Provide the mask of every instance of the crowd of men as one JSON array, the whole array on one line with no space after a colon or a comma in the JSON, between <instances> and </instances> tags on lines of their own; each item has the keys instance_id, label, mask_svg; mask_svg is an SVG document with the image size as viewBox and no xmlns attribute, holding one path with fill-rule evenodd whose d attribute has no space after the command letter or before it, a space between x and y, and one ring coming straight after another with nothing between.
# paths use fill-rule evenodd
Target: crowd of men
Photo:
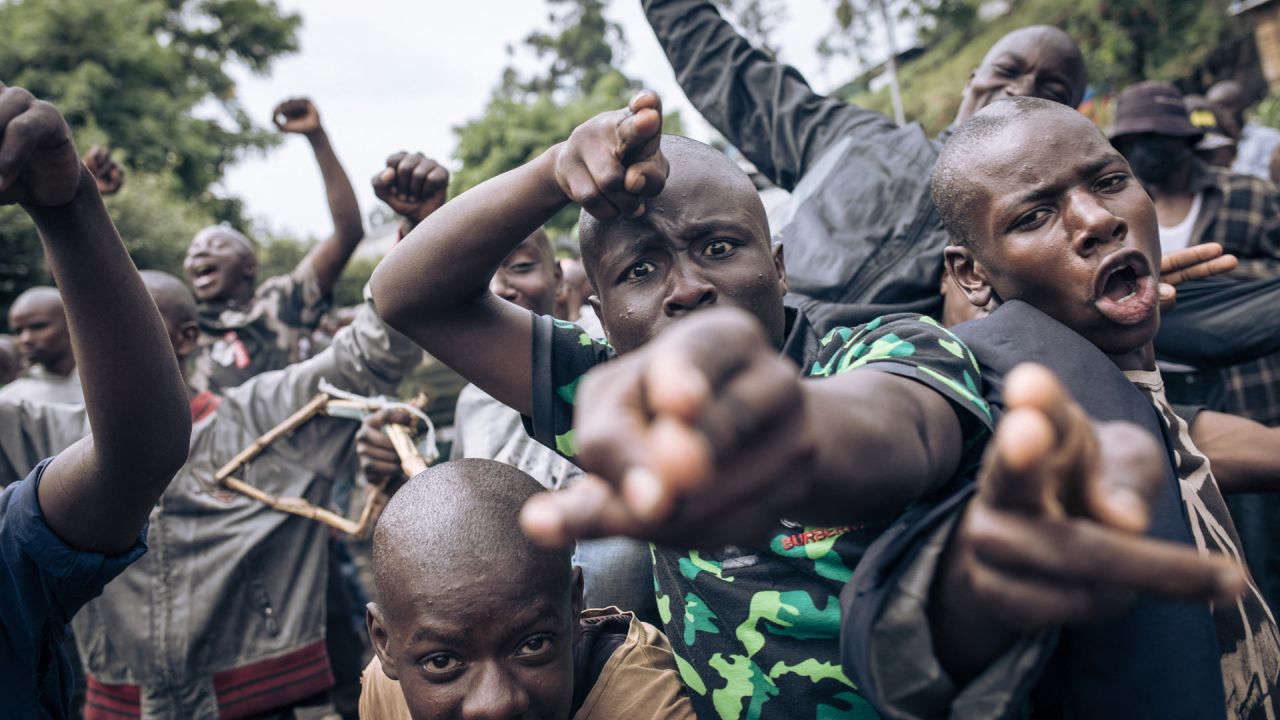
<instances>
[{"instance_id":1,"label":"crowd of men","mask_svg":"<svg viewBox=\"0 0 1280 720\"><path fill-rule=\"evenodd\" d=\"M401 217L397 244L374 272L361 307L336 315L331 290L364 234L354 191L312 102L288 99L273 114L277 127L311 142L335 227L289 274L260 279L255 241L224 225L192 237L180 277L135 268L102 202L126 177L102 147L80 156L59 110L23 89L0 86L0 204L19 204L38 227L55 287L33 287L14 300L0 348L0 667L0 706L12 718L712 718L1277 718L1280 634L1270 605L1280 596L1280 516L1268 495L1280 489L1280 132L1249 122L1245 87L1228 79L1189 99L1168 82L1144 81L1117 93L1112 126L1100 129L1077 110L1089 84L1082 52L1063 30L1035 25L1001 37L969 76L955 122L937 137L812 90L800 74L744 40L708 0L643 0L642 6L690 101L789 201L771 216L741 165L707 144L663 132L662 100L650 90L587 121L531 162L448 199L448 170L422 153L394 152L373 178L374 193ZM457 400L451 457L407 479L398 426L421 429L420 413L394 396L426 353L469 381ZM372 579L362 586L325 518L351 511L353 452L364 483L391 493L372 530ZM543 225L569 205L580 207L578 257L560 261ZM349 400L363 415L330 410L304 423L319 395ZM363 638L351 626L365 596Z\"/></svg>"}]
</instances>

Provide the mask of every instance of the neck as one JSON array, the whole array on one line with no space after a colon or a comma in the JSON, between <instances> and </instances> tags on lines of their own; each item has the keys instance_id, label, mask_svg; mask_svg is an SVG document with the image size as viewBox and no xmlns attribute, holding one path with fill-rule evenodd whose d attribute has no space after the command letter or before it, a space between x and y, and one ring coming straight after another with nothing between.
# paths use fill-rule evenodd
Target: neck
<instances>
[{"instance_id":1,"label":"neck","mask_svg":"<svg viewBox=\"0 0 1280 720\"><path fill-rule=\"evenodd\" d=\"M42 366L50 373L63 377L67 377L77 370L74 355L68 354L52 363L43 363Z\"/></svg>"},{"instance_id":2,"label":"neck","mask_svg":"<svg viewBox=\"0 0 1280 720\"><path fill-rule=\"evenodd\" d=\"M246 280L236 285L229 297L228 302L233 305L242 306L248 304L253 297L254 289L254 284L252 280Z\"/></svg>"},{"instance_id":3,"label":"neck","mask_svg":"<svg viewBox=\"0 0 1280 720\"><path fill-rule=\"evenodd\" d=\"M1149 371L1156 368L1153 342L1147 344L1128 353L1109 356L1122 371Z\"/></svg>"}]
</instances>

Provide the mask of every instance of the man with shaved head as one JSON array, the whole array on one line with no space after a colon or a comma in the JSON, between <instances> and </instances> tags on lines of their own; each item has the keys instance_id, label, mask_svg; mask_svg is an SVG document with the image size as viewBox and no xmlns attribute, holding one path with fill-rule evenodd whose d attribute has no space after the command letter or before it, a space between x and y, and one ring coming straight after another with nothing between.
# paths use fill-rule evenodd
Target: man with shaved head
<instances>
[{"instance_id":1,"label":"man with shaved head","mask_svg":"<svg viewBox=\"0 0 1280 720\"><path fill-rule=\"evenodd\" d=\"M28 367L23 376L0 389L0 399L29 399L38 401L79 404L84 401L61 297L56 287L38 286L29 289L18 296L10 307L9 324Z\"/></svg>"},{"instance_id":2,"label":"man with shaved head","mask_svg":"<svg viewBox=\"0 0 1280 720\"><path fill-rule=\"evenodd\" d=\"M422 472L397 491L378 522L373 543L376 601L367 607L367 625L376 656L365 673L360 716L382 720L425 720L448 717L534 717L546 720L677 720L694 718L669 645L660 630L616 608L583 610L581 572L571 565L568 550L541 548L522 533L518 518L524 502L544 488L531 477L510 465L488 460L456 460Z\"/></svg>"},{"instance_id":3,"label":"man with shaved head","mask_svg":"<svg viewBox=\"0 0 1280 720\"><path fill-rule=\"evenodd\" d=\"M447 204L400 243L370 281L381 313L443 362L522 415L529 434L591 473L574 485L529 499L522 518L526 532L547 546L618 534L651 541L657 606L696 714L702 718L866 717L871 710L839 668L838 593L865 548L902 507L951 479L955 469L976 461L965 449L986 429L986 406L976 402L974 366L962 346L932 320L900 313L818 335L802 311L784 302L787 283L782 257L769 243L768 220L756 188L744 171L721 151L688 138L661 134L661 104L656 94L644 90L623 109L601 114L579 125L567 139L523 166L481 184ZM580 327L506 302L489 283L495 269L532 231L571 203L582 205L579 237L583 262L607 340L595 340ZM578 398L592 389L624 402L586 417ZM663 400L647 392L660 379L677 385Z\"/></svg>"},{"instance_id":4,"label":"man with shaved head","mask_svg":"<svg viewBox=\"0 0 1280 720\"><path fill-rule=\"evenodd\" d=\"M1275 429L1214 412L1185 421L1169 403L1151 343L1161 323L1157 295L1161 250L1156 207L1123 155L1082 115L1041 99L1012 98L983 109L957 131L939 158L932 181L936 205L953 239L946 251L948 271L973 305L1001 304L990 316L955 329L980 362L984 389L999 423L978 471L947 493L908 510L843 593L845 667L888 717L1010 718L1015 717L1271 717L1280 673L1280 629L1244 564L1243 549L1223 496L1229 493L1280 489ZM1241 463L1242 451L1262 462Z\"/></svg>"},{"instance_id":5,"label":"man with shaved head","mask_svg":"<svg viewBox=\"0 0 1280 720\"><path fill-rule=\"evenodd\" d=\"M257 245L237 230L223 225L206 227L191 240L183 264L183 272L199 303L200 347L191 378L199 389L217 391L234 387L262 372L279 369L315 354L309 337L328 308L331 291L364 234L356 196L311 100L296 97L278 105L271 116L280 131L304 136L311 146L322 173L334 232L314 246L291 272L258 282Z\"/></svg>"},{"instance_id":6,"label":"man with shaved head","mask_svg":"<svg viewBox=\"0 0 1280 720\"><path fill-rule=\"evenodd\" d=\"M937 315L943 303L939 291L946 234L929 199L928 183L933 164L950 131L930 139L916 122L901 126L878 113L815 92L795 68L785 65L738 34L709 0L641 0L648 19L670 61L680 85L695 107L768 178L792 194L791 206L782 211L773 237L785 244L790 294L818 325L865 323L889 306ZM1079 48L1062 30L1047 26L1032 26L1011 32L996 42L957 93L961 99L955 122L960 123L995 100L1009 96L1035 96L1074 107L1083 99L1088 77Z\"/></svg>"}]
</instances>

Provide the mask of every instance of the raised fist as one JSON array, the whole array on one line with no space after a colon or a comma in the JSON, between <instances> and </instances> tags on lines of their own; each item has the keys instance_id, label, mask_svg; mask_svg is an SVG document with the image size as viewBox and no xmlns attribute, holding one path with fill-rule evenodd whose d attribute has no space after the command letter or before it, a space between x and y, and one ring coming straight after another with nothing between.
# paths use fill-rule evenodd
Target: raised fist
<instances>
[{"instance_id":1,"label":"raised fist","mask_svg":"<svg viewBox=\"0 0 1280 720\"><path fill-rule=\"evenodd\" d=\"M420 153L397 152L387 158L385 167L371 180L375 195L399 215L408 219L415 225L441 207L446 200L449 178L448 169Z\"/></svg>"},{"instance_id":2,"label":"raised fist","mask_svg":"<svg viewBox=\"0 0 1280 720\"><path fill-rule=\"evenodd\" d=\"M120 190L124 181L124 171L111 157L109 149L94 145L84 156L82 160L94 178L100 193L105 196L114 194Z\"/></svg>"},{"instance_id":3,"label":"raised fist","mask_svg":"<svg viewBox=\"0 0 1280 720\"><path fill-rule=\"evenodd\" d=\"M277 128L281 131L287 133L308 134L316 132L321 128L319 112L309 98L291 98L280 103L273 111L272 119Z\"/></svg>"},{"instance_id":4,"label":"raised fist","mask_svg":"<svg viewBox=\"0 0 1280 720\"><path fill-rule=\"evenodd\" d=\"M69 128L58 110L51 104L37 99L24 88L9 88L0 83L0 205L21 204L41 206L57 206L66 204L74 197L79 185L83 166L77 154Z\"/></svg>"}]
</instances>

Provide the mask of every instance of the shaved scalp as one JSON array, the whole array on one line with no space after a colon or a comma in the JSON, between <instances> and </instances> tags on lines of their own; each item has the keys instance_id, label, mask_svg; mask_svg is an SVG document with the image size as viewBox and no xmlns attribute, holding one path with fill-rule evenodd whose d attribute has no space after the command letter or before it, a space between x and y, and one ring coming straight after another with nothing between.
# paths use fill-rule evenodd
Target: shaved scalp
<instances>
[{"instance_id":1,"label":"shaved scalp","mask_svg":"<svg viewBox=\"0 0 1280 720\"><path fill-rule=\"evenodd\" d=\"M982 178L974 173L990 142L999 138L1010 125L1030 116L1048 113L1058 114L1082 127L1086 124L1101 137L1105 138L1101 131L1076 110L1052 101L1031 97L1010 97L991 104L976 114L956 131L947 142L935 165L931 182L931 189L933 201L953 243L964 246L979 244L981 239L973 236L971 218L974 200L981 196Z\"/></svg>"},{"instance_id":2,"label":"shaved scalp","mask_svg":"<svg viewBox=\"0 0 1280 720\"><path fill-rule=\"evenodd\" d=\"M662 138L661 149L669 163L671 176L678 174L681 168L701 166L707 171L712 172L749 192L757 201L759 215L764 216L763 204L759 202L757 190L746 173L724 153L708 145L684 136L664 134ZM600 240L606 229L618 223L628 222L624 217L604 224L584 210L579 215L579 239L581 262L594 289L599 289L595 270L602 250Z\"/></svg>"},{"instance_id":3,"label":"shaved scalp","mask_svg":"<svg viewBox=\"0 0 1280 720\"><path fill-rule=\"evenodd\" d=\"M511 465L489 460L463 459L434 466L416 475L394 494L374 528L373 551L376 598L387 613L400 604L392 598L392 593L410 591L417 581L450 574L492 573L499 577L527 577L531 579L553 573L561 576L566 593L573 583L569 550L547 550L533 543L522 531L517 518L526 500L544 489L536 480Z\"/></svg>"},{"instance_id":4,"label":"shaved scalp","mask_svg":"<svg viewBox=\"0 0 1280 720\"><path fill-rule=\"evenodd\" d=\"M60 294L56 288L49 286L35 286L21 293L13 302L10 309L11 313L27 309L57 307L60 312L62 308L62 302Z\"/></svg>"},{"instance_id":5,"label":"shaved scalp","mask_svg":"<svg viewBox=\"0 0 1280 720\"><path fill-rule=\"evenodd\" d=\"M241 254L250 259L257 259L257 245L246 236L233 228L225 225L213 225L202 229L192 238L192 244L201 239L217 237L221 237L231 240L238 248Z\"/></svg>"},{"instance_id":6,"label":"shaved scalp","mask_svg":"<svg viewBox=\"0 0 1280 720\"><path fill-rule=\"evenodd\" d=\"M153 300L171 328L179 327L187 323L197 321L196 302L191 290L181 280L170 274L153 270L142 270L140 275Z\"/></svg>"},{"instance_id":7,"label":"shaved scalp","mask_svg":"<svg viewBox=\"0 0 1280 720\"><path fill-rule=\"evenodd\" d=\"M985 65L993 62L997 56L1011 45L1027 40L1040 45L1053 45L1062 55L1075 79L1072 88L1074 94L1069 103L1072 107L1078 106L1082 99L1087 83L1087 70L1083 55L1075 41L1062 29L1048 25L1033 25L1014 30L1001 37L990 49L981 63Z\"/></svg>"}]
</instances>

